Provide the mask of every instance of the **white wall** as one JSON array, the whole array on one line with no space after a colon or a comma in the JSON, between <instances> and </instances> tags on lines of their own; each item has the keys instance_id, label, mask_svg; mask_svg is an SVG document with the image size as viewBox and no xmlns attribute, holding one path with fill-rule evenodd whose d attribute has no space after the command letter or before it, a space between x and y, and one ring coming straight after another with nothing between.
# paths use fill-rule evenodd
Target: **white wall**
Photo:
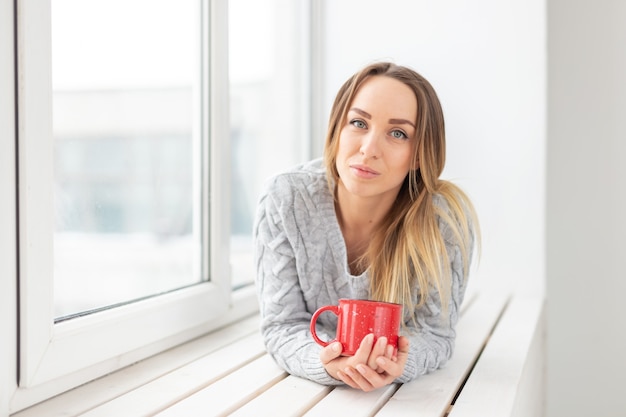
<instances>
[{"instance_id":1,"label":"white wall","mask_svg":"<svg viewBox=\"0 0 626 417\"><path fill-rule=\"evenodd\" d=\"M498 0L462 1L357 0L327 1L323 2L324 34L323 46L324 90L323 102L326 107L322 113L326 118L338 87L354 72L374 60L386 59L412 67L426 77L435 86L443 105L447 124L448 158L444 177L454 180L467 190L478 208L483 234L483 251L479 270L469 279L480 285L518 286L531 290L544 289L545 124L546 59L545 0L521 0L505 2Z\"/></svg>"},{"instance_id":2,"label":"white wall","mask_svg":"<svg viewBox=\"0 0 626 417\"><path fill-rule=\"evenodd\" d=\"M626 416L626 302L626 276L624 264L626 257L626 80L626 3L622 0L548 0L549 106L547 196L548 390L548 417Z\"/></svg>"},{"instance_id":3,"label":"white wall","mask_svg":"<svg viewBox=\"0 0 626 417\"><path fill-rule=\"evenodd\" d=\"M623 271L626 229L626 109L626 3L621 0L568 0L437 2L391 0L382 4L372 0L324 1L325 32L323 61L325 116L339 84L359 67L373 60L386 58L414 67L431 81L440 94L447 117L449 152L447 177L459 179L476 201L482 220L485 244L481 266L472 278L482 284L521 284L532 290L543 286L545 259L548 302L547 417L625 416L626 353L626 276Z\"/></svg>"}]
</instances>

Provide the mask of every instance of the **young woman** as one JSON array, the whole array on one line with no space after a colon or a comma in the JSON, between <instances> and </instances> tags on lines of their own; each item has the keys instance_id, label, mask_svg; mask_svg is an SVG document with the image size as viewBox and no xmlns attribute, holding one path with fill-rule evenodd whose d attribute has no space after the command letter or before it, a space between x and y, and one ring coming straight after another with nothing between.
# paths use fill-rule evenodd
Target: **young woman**
<instances>
[{"instance_id":1,"label":"young woman","mask_svg":"<svg viewBox=\"0 0 626 417\"><path fill-rule=\"evenodd\" d=\"M443 113L435 91L423 77L408 68L388 63L376 63L365 68L347 80L338 93L332 109L323 158L309 162L272 178L260 200L255 225L257 279L264 340L269 354L289 373L325 384L343 384L367 391L395 382L406 382L441 366L452 354L460 305L463 299L474 243L478 235L478 222L471 202L458 187L439 178L445 163L445 142ZM312 338L309 329L312 313L321 306L338 304L340 298L371 299L404 304L404 325L396 353L383 336L373 345L373 335L367 336L354 356L343 356L338 341L322 349ZM318 321L318 335L331 341L335 336L336 315L322 314Z\"/></svg>"}]
</instances>

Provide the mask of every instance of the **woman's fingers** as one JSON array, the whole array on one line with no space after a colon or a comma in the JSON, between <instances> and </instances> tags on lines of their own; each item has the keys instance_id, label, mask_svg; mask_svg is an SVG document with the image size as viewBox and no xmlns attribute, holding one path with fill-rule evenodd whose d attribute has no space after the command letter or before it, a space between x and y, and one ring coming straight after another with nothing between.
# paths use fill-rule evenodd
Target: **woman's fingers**
<instances>
[{"instance_id":1,"label":"woman's fingers","mask_svg":"<svg viewBox=\"0 0 626 417\"><path fill-rule=\"evenodd\" d=\"M404 336L399 336L398 341L398 350L397 355L400 356L404 356L405 360L405 362L409 354L410 342L408 338Z\"/></svg>"},{"instance_id":2,"label":"woman's fingers","mask_svg":"<svg viewBox=\"0 0 626 417\"><path fill-rule=\"evenodd\" d=\"M320 355L321 360L329 374L352 388L370 391L392 383L398 377L402 375L408 357L409 347L409 340L405 337L399 337L397 352L394 346L388 344L386 338L380 338L375 344L373 333L364 338L359 348L354 356L341 356L342 348L341 344L337 342L331 344L323 349Z\"/></svg>"},{"instance_id":3,"label":"woman's fingers","mask_svg":"<svg viewBox=\"0 0 626 417\"><path fill-rule=\"evenodd\" d=\"M355 368L349 367L345 369L345 373L349 376L356 386L356 388L360 389L366 392L371 391L379 387L371 383L369 378L370 378L374 375L378 375L378 373L367 366L362 364L358 364Z\"/></svg>"},{"instance_id":4,"label":"woman's fingers","mask_svg":"<svg viewBox=\"0 0 626 417\"><path fill-rule=\"evenodd\" d=\"M394 379L402 375L408 357L409 347L409 342L408 338L401 336L398 341L398 352L397 357L393 357L390 359L387 357L379 356L376 360L377 366L387 374L393 377Z\"/></svg>"},{"instance_id":5,"label":"woman's fingers","mask_svg":"<svg viewBox=\"0 0 626 417\"><path fill-rule=\"evenodd\" d=\"M381 338L373 345L366 363L361 362L349 361L349 366L343 369L343 373L349 380L349 385L353 387L357 386L360 390L369 391L391 384L394 380L402 375L408 357L409 347L409 340L405 337L401 337L398 341L397 353L395 347L387 343L386 338Z\"/></svg>"},{"instance_id":6,"label":"woman's fingers","mask_svg":"<svg viewBox=\"0 0 626 417\"><path fill-rule=\"evenodd\" d=\"M361 363L367 363L373 348L374 336L373 334L369 334L364 337L359 346L359 347L350 361L352 364Z\"/></svg>"},{"instance_id":7,"label":"woman's fingers","mask_svg":"<svg viewBox=\"0 0 626 417\"><path fill-rule=\"evenodd\" d=\"M382 372L382 370L377 370L378 366L375 360L380 356L385 356L386 354L388 345L386 337L380 337L375 343L369 356L367 361L367 365L372 369L379 372Z\"/></svg>"},{"instance_id":8,"label":"woman's fingers","mask_svg":"<svg viewBox=\"0 0 626 417\"><path fill-rule=\"evenodd\" d=\"M394 346L391 344L387 344L385 350L384 356L390 359L393 355L394 351Z\"/></svg>"},{"instance_id":9,"label":"woman's fingers","mask_svg":"<svg viewBox=\"0 0 626 417\"><path fill-rule=\"evenodd\" d=\"M325 369L330 376L338 380L343 380L338 374L342 366L342 362L346 363L345 362L345 358L341 357L342 350L342 346L340 342L334 342L323 348L320 353L320 360Z\"/></svg>"},{"instance_id":10,"label":"woman's fingers","mask_svg":"<svg viewBox=\"0 0 626 417\"><path fill-rule=\"evenodd\" d=\"M327 364L341 355L342 351L342 344L339 342L334 342L323 348L320 354L320 359L323 364Z\"/></svg>"},{"instance_id":11,"label":"woman's fingers","mask_svg":"<svg viewBox=\"0 0 626 417\"><path fill-rule=\"evenodd\" d=\"M340 380L349 386L356 389L360 389L360 386L348 375L352 373L351 368L346 368L346 372L338 371L337 373L339 381Z\"/></svg>"},{"instance_id":12,"label":"woman's fingers","mask_svg":"<svg viewBox=\"0 0 626 417\"><path fill-rule=\"evenodd\" d=\"M388 385L394 382L396 376L383 372L376 371L367 366L360 364L362 365L357 365L354 374L350 374L351 378L358 386L362 391L371 391ZM387 361L391 361L388 358Z\"/></svg>"}]
</instances>

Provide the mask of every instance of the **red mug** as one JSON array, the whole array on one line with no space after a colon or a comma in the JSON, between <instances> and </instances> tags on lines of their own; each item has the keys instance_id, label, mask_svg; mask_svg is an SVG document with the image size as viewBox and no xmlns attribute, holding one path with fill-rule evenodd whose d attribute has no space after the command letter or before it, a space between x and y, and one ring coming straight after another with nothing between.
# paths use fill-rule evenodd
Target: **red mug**
<instances>
[{"instance_id":1,"label":"red mug","mask_svg":"<svg viewBox=\"0 0 626 417\"><path fill-rule=\"evenodd\" d=\"M369 334L374 334L374 344L379 337L386 337L388 342L397 350L398 335L402 318L402 305L384 302L352 299L339 299L339 306L324 306L318 309L311 318L310 329L313 339L319 344L324 347L339 340L343 347L343 355L350 356L354 355L364 337ZM327 311L338 316L336 339L329 341L324 341L319 338L316 332L316 323L320 314Z\"/></svg>"}]
</instances>

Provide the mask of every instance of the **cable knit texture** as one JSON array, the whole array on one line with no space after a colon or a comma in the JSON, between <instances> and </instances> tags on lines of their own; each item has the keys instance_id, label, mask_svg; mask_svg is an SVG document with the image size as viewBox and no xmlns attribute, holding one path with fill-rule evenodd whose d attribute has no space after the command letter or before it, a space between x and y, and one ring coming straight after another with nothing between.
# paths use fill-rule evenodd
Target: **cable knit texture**
<instances>
[{"instance_id":1,"label":"cable knit texture","mask_svg":"<svg viewBox=\"0 0 626 417\"><path fill-rule=\"evenodd\" d=\"M268 352L281 367L291 374L328 385L343 384L328 375L319 358L321 348L312 338L309 328L311 316L320 306L337 305L340 298L369 299L369 277L367 271L359 276L351 275L348 268L346 247L335 213L333 197L330 192L321 159L317 159L271 178L259 202L254 229L258 295L260 303L262 335ZM404 311L404 319L407 327L404 332L410 340L410 353L403 374L396 382L406 382L442 366L452 355L456 325L465 287L460 251L443 230L451 265L451 290L446 317L443 317L438 293L431 294L423 307L413 312L415 320L411 320L411 312ZM325 340L331 340L335 337L336 315L325 313L319 317L317 324L318 335ZM417 300L419 288L413 297Z\"/></svg>"}]
</instances>

